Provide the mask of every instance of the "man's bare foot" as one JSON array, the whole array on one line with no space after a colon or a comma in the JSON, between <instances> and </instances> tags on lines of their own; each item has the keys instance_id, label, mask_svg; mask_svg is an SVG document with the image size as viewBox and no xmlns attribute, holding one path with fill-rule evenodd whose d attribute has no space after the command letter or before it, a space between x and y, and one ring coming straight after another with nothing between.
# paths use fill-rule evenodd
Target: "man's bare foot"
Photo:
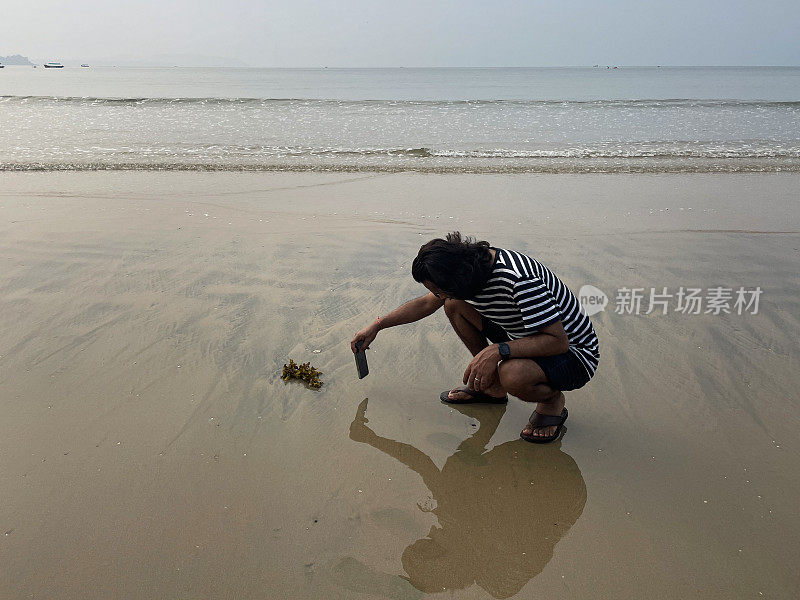
<instances>
[{"instance_id":1,"label":"man's bare foot","mask_svg":"<svg viewBox=\"0 0 800 600\"><path fill-rule=\"evenodd\" d=\"M536 409L540 414L547 415L560 416L565 405L565 396L560 391L553 401L547 403L539 402ZM523 430L523 435L533 437L549 437L555 434L557 427L553 426L533 428L530 421Z\"/></svg>"},{"instance_id":2,"label":"man's bare foot","mask_svg":"<svg viewBox=\"0 0 800 600\"><path fill-rule=\"evenodd\" d=\"M470 394L466 393L463 387L457 387L450 391L448 395L448 399L454 402L468 402L471 398ZM481 393L497 398L502 398L506 396L505 390L498 384L497 384L485 390L482 390Z\"/></svg>"}]
</instances>

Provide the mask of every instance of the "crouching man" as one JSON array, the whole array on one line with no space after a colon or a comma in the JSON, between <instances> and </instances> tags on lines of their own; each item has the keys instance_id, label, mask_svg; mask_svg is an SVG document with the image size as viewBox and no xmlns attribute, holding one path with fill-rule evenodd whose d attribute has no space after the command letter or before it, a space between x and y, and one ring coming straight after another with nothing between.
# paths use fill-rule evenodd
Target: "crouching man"
<instances>
[{"instance_id":1,"label":"crouching man","mask_svg":"<svg viewBox=\"0 0 800 600\"><path fill-rule=\"evenodd\" d=\"M441 393L441 400L450 403L506 403L508 393L537 405L520 437L530 442L545 443L558 439L568 414L563 392L580 388L592 378L599 361L598 340L589 317L581 311L578 299L549 269L534 259L518 252L492 247L485 241L477 241L454 232L441 239L434 239L422 246L412 265L413 278L426 287L429 293L408 302L356 333L350 345L354 353L358 343L366 350L382 329L417 321L432 314L443 306L455 332L474 356L463 376L463 385Z\"/></svg>"}]
</instances>

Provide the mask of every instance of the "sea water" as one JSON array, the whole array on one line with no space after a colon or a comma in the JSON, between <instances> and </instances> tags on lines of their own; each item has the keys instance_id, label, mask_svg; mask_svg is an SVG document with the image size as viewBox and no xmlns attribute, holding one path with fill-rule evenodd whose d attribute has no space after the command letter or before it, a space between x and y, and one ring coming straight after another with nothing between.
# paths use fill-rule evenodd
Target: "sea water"
<instances>
[{"instance_id":1,"label":"sea water","mask_svg":"<svg viewBox=\"0 0 800 600\"><path fill-rule=\"evenodd\" d=\"M671 172L800 171L800 67L721 68L711 67L458 69L454 68L399 69L95 68L34 69L30 67L8 67L0 72L0 170L126 169L333 170L464 172Z\"/></svg>"}]
</instances>

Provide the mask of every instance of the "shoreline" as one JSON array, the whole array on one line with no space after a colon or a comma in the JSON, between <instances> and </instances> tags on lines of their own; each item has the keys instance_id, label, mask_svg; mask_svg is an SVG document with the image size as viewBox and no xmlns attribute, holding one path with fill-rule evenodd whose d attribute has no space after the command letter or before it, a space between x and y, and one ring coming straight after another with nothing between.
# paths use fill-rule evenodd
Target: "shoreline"
<instances>
[{"instance_id":1,"label":"shoreline","mask_svg":"<svg viewBox=\"0 0 800 600\"><path fill-rule=\"evenodd\" d=\"M657 161L651 158L631 159L616 162L599 159L573 159L557 160L550 158L532 159L541 164L517 165L508 164L492 165L436 165L424 166L417 164L289 164L281 162L270 164L171 163L167 164L147 163L25 163L8 161L0 163L0 173L8 172L176 172L287 173L371 173L453 175L498 175L555 174L573 175L590 174L650 174L715 174L800 173L800 159L793 158L760 160L716 157L707 159L669 160Z\"/></svg>"}]
</instances>

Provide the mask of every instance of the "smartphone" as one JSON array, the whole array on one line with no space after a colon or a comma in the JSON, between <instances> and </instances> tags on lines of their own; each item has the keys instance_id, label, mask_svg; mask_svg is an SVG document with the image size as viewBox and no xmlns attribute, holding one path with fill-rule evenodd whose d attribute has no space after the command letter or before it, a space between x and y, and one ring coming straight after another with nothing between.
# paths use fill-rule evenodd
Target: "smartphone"
<instances>
[{"instance_id":1,"label":"smartphone","mask_svg":"<svg viewBox=\"0 0 800 600\"><path fill-rule=\"evenodd\" d=\"M357 352L355 355L355 360L359 379L362 379L367 376L369 372L365 351L361 349L363 342L357 342L356 345Z\"/></svg>"}]
</instances>

